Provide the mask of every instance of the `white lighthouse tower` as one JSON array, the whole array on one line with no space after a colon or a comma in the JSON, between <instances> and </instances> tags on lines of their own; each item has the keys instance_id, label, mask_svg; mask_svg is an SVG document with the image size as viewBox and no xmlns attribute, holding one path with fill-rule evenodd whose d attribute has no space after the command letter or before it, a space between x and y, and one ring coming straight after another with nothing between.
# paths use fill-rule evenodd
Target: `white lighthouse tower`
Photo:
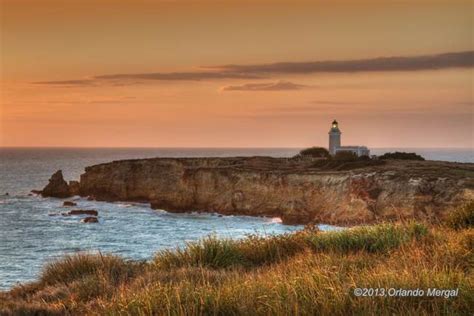
<instances>
[{"instance_id":1,"label":"white lighthouse tower","mask_svg":"<svg viewBox=\"0 0 474 316\"><path fill-rule=\"evenodd\" d=\"M338 123L335 119L332 123L332 126L329 132L329 151L330 155L335 156L339 152L350 152L358 157L365 156L370 156L370 150L365 146L341 146L341 132L338 127Z\"/></svg>"},{"instance_id":2,"label":"white lighthouse tower","mask_svg":"<svg viewBox=\"0 0 474 316\"><path fill-rule=\"evenodd\" d=\"M341 147L341 133L338 127L338 123L335 119L332 123L332 126L328 134L329 134L329 153L334 156L336 154L336 150Z\"/></svg>"}]
</instances>

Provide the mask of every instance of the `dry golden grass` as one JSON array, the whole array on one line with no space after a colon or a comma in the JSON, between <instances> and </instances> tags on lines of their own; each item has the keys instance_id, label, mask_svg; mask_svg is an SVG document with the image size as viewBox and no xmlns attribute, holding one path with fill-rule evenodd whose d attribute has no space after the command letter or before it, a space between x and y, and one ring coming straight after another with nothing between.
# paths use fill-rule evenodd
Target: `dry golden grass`
<instances>
[{"instance_id":1,"label":"dry golden grass","mask_svg":"<svg viewBox=\"0 0 474 316\"><path fill-rule=\"evenodd\" d=\"M29 315L224 315L327 315L370 314L385 315L401 314L412 315L463 315L472 312L474 305L473 256L474 228L464 226L457 229L441 226L427 226L417 223L406 223L354 228L341 232L326 232L308 231L287 235L265 238L253 236L240 241L222 240L210 237L179 250L159 252L152 261L139 263L124 260L119 257L85 254L69 257L46 266L37 282L18 287L0 295L0 314ZM459 297L355 297L352 292L356 288L459 289Z\"/></svg>"}]
</instances>

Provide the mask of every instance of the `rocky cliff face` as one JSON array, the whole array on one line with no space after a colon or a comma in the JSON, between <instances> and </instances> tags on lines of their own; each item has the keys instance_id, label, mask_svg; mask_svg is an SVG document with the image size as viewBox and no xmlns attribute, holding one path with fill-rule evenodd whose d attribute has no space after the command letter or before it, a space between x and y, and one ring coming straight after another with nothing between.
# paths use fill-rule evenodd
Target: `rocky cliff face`
<instances>
[{"instance_id":1,"label":"rocky cliff face","mask_svg":"<svg viewBox=\"0 0 474 316\"><path fill-rule=\"evenodd\" d=\"M338 224L372 223L377 221L415 218L428 219L441 217L451 207L473 197L474 183L474 164L462 164L442 162L395 161L349 170L333 170L351 168L342 166L327 168L319 162L263 157L244 158L165 158L117 161L88 167L80 179L79 191L82 196L92 196L97 200L119 201L148 201L153 208L174 212L199 211L258 216L279 216L287 224L315 222Z\"/></svg>"}]
</instances>

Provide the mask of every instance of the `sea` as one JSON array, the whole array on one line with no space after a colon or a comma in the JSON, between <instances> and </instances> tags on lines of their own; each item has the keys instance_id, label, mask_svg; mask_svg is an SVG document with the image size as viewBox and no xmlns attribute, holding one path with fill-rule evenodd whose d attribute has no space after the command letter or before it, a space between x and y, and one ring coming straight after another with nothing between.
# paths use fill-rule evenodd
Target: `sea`
<instances>
[{"instance_id":1,"label":"sea","mask_svg":"<svg viewBox=\"0 0 474 316\"><path fill-rule=\"evenodd\" d=\"M239 239L252 234L270 235L287 233L302 229L301 225L283 225L280 219L242 216L221 216L217 214L200 214L190 209L188 213L180 214L169 213L164 210L153 210L145 203L118 202L112 203L92 201L79 197L71 197L80 209L93 209L99 211L99 224L85 224L80 222L81 217L73 216L51 216L68 210L62 206L64 199L44 198L29 193L33 189L42 189L56 170L61 169L66 180L77 180L86 166L123 159L162 157L201 157L256 156L291 157L298 152L299 148L227 148L223 149L211 148L0 148L0 290L7 290L18 284L34 280L39 276L44 265L65 255L79 252L104 253L117 254L129 259L146 260L161 250L180 247L209 235L225 238ZM474 162L474 149L377 148L371 149L373 154L397 151L415 152L430 160L440 160L462 162ZM321 230L336 230L342 228L326 225L320 225Z\"/></svg>"}]
</instances>

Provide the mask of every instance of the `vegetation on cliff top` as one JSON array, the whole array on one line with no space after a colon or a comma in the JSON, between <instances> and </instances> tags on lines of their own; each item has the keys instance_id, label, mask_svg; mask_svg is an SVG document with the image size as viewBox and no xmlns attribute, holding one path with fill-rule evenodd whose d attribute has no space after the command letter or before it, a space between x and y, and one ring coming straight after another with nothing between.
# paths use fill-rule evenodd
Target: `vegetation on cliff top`
<instances>
[{"instance_id":1,"label":"vegetation on cliff top","mask_svg":"<svg viewBox=\"0 0 474 316\"><path fill-rule=\"evenodd\" d=\"M303 149L294 157L305 157L322 158L326 158L330 157L329 151L325 148L321 147L312 147L304 149Z\"/></svg>"},{"instance_id":2,"label":"vegetation on cliff top","mask_svg":"<svg viewBox=\"0 0 474 316\"><path fill-rule=\"evenodd\" d=\"M358 157L355 153L348 151L338 151L335 156L331 156L328 151L328 150L322 147L312 147L301 150L298 154L293 157L293 159L310 158L317 158L310 167L322 170L350 170L367 167L381 165L385 163L383 161L371 159L371 158L366 156Z\"/></svg>"},{"instance_id":3,"label":"vegetation on cliff top","mask_svg":"<svg viewBox=\"0 0 474 316\"><path fill-rule=\"evenodd\" d=\"M342 171L375 166L379 166L385 164L385 161L379 160L375 160L365 156L361 157L356 157L351 154L349 157L343 154L342 154L333 158L320 160L315 161L312 165L312 167L322 170L338 170Z\"/></svg>"},{"instance_id":4,"label":"vegetation on cliff top","mask_svg":"<svg viewBox=\"0 0 474 316\"><path fill-rule=\"evenodd\" d=\"M85 254L66 257L46 266L37 282L18 286L6 293L0 294L0 314L46 315L81 314L168 315L245 315L332 314L336 315L357 314L397 314L418 315L443 314L465 314L471 311L474 301L473 254L472 202L468 207L458 209L455 221L448 220L448 225L428 226L419 223L391 224L354 228L337 232L320 232L314 228L291 234L269 237L251 236L239 241L209 237L182 249L160 251L151 262L128 261L118 256ZM458 296L447 299L443 297L358 297L352 294L355 288L415 289L420 288L459 289Z\"/></svg>"},{"instance_id":5,"label":"vegetation on cliff top","mask_svg":"<svg viewBox=\"0 0 474 316\"><path fill-rule=\"evenodd\" d=\"M383 160L388 159L410 160L414 160L423 161L426 160L421 156L415 153L399 152L396 152L392 153L386 153L383 155L379 156L379 159Z\"/></svg>"}]
</instances>

